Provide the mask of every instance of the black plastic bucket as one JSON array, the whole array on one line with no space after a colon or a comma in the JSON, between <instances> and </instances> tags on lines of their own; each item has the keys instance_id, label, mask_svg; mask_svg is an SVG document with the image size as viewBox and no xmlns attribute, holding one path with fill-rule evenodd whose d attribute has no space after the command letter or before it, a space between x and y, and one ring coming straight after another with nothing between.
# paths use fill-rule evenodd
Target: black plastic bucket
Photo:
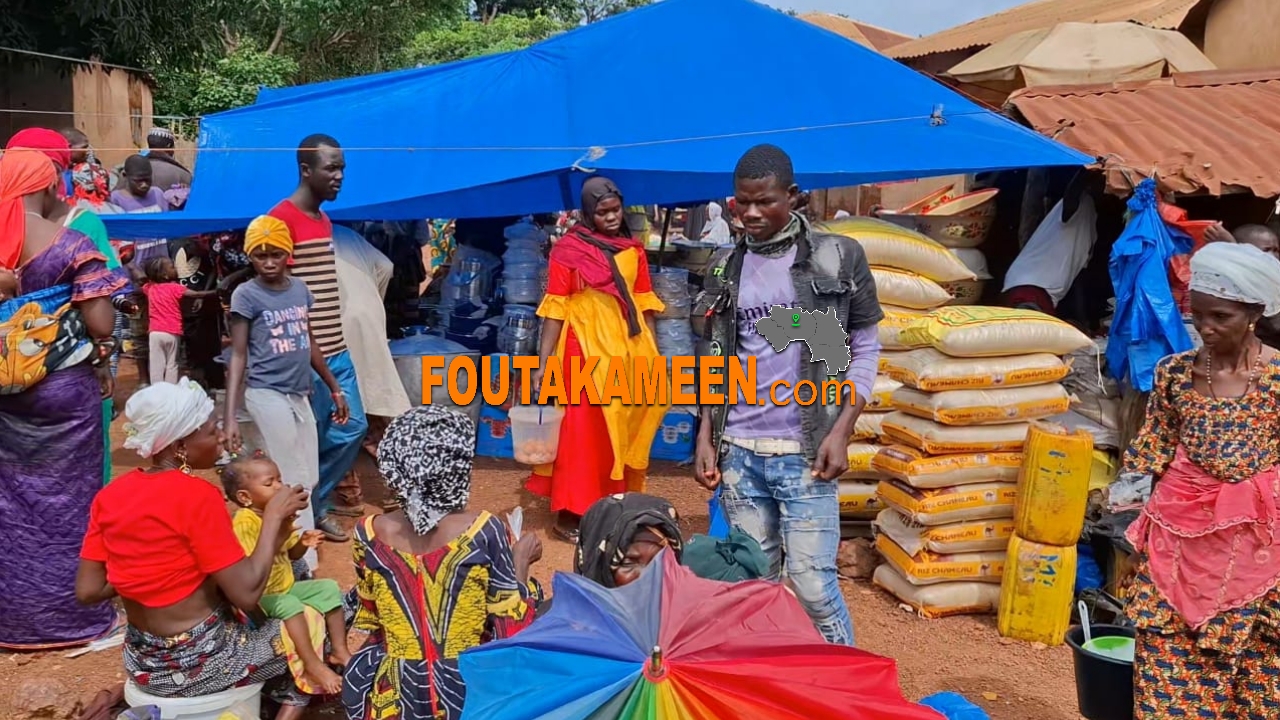
<instances>
[{"instance_id":1,"label":"black plastic bucket","mask_svg":"<svg viewBox=\"0 0 1280 720\"><path fill-rule=\"evenodd\" d=\"M1072 649L1079 711L1087 720L1133 720L1133 664L1085 651L1081 647L1084 642L1083 627L1073 626L1066 635L1066 641ZM1091 624L1091 633L1093 638L1113 636L1135 637L1134 628L1111 625Z\"/></svg>"}]
</instances>

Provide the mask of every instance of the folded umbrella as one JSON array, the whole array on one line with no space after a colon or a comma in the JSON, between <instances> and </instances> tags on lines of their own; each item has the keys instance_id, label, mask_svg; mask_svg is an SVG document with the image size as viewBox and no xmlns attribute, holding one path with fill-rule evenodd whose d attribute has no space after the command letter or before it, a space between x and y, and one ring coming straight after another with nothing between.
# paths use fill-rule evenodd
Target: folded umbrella
<instances>
[{"instance_id":1,"label":"folded umbrella","mask_svg":"<svg viewBox=\"0 0 1280 720\"><path fill-rule=\"evenodd\" d=\"M769 718L773 720L943 720L936 711L907 702L899 691L895 662L857 649L826 643L794 596L779 584L757 581L731 584L699 579L664 551L634 583L611 590L576 575L557 574L553 581L554 609L516 636L468 650L460 656L460 668L468 689L462 720L709 720L737 718Z\"/></svg>"}]
</instances>

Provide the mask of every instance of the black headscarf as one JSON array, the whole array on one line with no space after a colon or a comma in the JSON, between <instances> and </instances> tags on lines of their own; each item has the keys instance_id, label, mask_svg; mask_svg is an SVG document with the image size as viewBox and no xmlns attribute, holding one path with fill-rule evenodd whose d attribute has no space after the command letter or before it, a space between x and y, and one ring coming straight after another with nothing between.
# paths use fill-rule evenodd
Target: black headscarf
<instances>
[{"instance_id":1,"label":"black headscarf","mask_svg":"<svg viewBox=\"0 0 1280 720\"><path fill-rule=\"evenodd\" d=\"M667 546L675 555L677 560L681 559L683 546L676 510L667 500L642 493L625 493L603 498L590 507L580 522L580 535L574 565L574 572L608 588L615 587L614 572L620 565L627 551L636 539L651 528L667 540Z\"/></svg>"},{"instance_id":2,"label":"black headscarf","mask_svg":"<svg viewBox=\"0 0 1280 720\"><path fill-rule=\"evenodd\" d=\"M580 197L580 220L586 227L595 232L602 232L594 225L594 217L598 204L605 199L612 197L617 198L620 204L625 205L622 194L615 184L607 178L599 176L594 176L586 181L583 185ZM630 229L624 221L619 229L619 234L626 237L630 237Z\"/></svg>"},{"instance_id":3,"label":"black headscarf","mask_svg":"<svg viewBox=\"0 0 1280 720\"><path fill-rule=\"evenodd\" d=\"M615 296L619 302L628 326L629 337L639 335L641 331L641 318L616 261L616 253L632 248L644 252L643 245L632 238L624 221L617 236L606 235L594 226L594 215L598 204L606 198L615 197L622 203L622 195L614 183L606 178L597 176L586 181L582 187L580 224L572 229L569 235L554 246L550 258L564 265L575 269L581 278L594 288ZM573 240L580 240L583 245L575 245Z\"/></svg>"}]
</instances>

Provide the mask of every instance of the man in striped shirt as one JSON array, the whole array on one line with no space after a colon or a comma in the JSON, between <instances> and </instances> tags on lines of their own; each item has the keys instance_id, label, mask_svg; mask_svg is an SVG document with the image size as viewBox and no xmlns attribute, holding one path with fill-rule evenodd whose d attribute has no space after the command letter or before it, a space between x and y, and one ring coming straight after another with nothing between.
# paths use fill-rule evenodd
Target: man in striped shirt
<instances>
[{"instance_id":1,"label":"man in striped shirt","mask_svg":"<svg viewBox=\"0 0 1280 720\"><path fill-rule=\"evenodd\" d=\"M355 462L368 426L359 391L354 367L342 332L341 313L331 222L321 208L322 203L336 199L344 178L345 162L340 145L331 136L316 134L304 138L297 152L300 181L292 195L275 206L269 214L285 222L294 240L292 275L305 283L315 299L310 315L311 330L350 410L348 422L339 425L334 419L334 399L326 385L315 375L311 403L318 426L320 458L320 477L312 498L317 527L333 542L345 542L350 538L330 516L333 492Z\"/></svg>"}]
</instances>

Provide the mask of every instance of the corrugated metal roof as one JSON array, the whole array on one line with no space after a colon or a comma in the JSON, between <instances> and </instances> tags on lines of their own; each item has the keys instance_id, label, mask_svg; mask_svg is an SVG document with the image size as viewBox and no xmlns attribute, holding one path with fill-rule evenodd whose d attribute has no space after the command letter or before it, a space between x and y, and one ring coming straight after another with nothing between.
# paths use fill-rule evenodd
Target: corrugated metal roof
<instances>
[{"instance_id":1,"label":"corrugated metal roof","mask_svg":"<svg viewBox=\"0 0 1280 720\"><path fill-rule=\"evenodd\" d=\"M914 58L933 54L989 45L1016 33L1050 27L1062 22L1135 22L1158 29L1179 29L1189 12L1205 0L1037 0L893 47L887 54L897 59Z\"/></svg>"},{"instance_id":2,"label":"corrugated metal roof","mask_svg":"<svg viewBox=\"0 0 1280 720\"><path fill-rule=\"evenodd\" d=\"M890 48L912 40L914 38L883 28L829 13L813 12L799 15L799 18L845 37L864 46L883 53Z\"/></svg>"},{"instance_id":3,"label":"corrugated metal roof","mask_svg":"<svg viewBox=\"0 0 1280 720\"><path fill-rule=\"evenodd\" d=\"M1102 158L1111 189L1127 194L1131 183L1154 174L1163 188L1181 193L1206 192L1213 195L1245 191L1264 198L1280 195L1280 71L1214 71L1178 74L1160 80L1102 85L1037 87L1017 91L1008 103L1039 132L1093 156Z\"/></svg>"}]
</instances>

